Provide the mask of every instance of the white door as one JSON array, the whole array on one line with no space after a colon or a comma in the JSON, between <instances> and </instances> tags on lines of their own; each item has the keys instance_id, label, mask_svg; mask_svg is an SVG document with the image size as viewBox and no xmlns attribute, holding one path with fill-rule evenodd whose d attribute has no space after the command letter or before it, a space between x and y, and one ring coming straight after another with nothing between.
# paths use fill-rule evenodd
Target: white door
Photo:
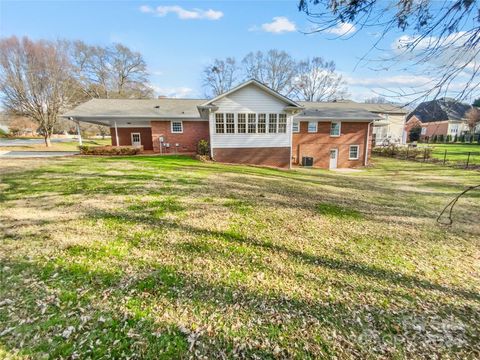
<instances>
[{"instance_id":1,"label":"white door","mask_svg":"<svg viewBox=\"0 0 480 360\"><path fill-rule=\"evenodd\" d=\"M132 146L141 146L141 140L140 133L131 133L131 142Z\"/></svg>"},{"instance_id":2,"label":"white door","mask_svg":"<svg viewBox=\"0 0 480 360\"><path fill-rule=\"evenodd\" d=\"M337 167L338 149L331 149L330 152L330 159L329 168L332 169L336 169Z\"/></svg>"}]
</instances>

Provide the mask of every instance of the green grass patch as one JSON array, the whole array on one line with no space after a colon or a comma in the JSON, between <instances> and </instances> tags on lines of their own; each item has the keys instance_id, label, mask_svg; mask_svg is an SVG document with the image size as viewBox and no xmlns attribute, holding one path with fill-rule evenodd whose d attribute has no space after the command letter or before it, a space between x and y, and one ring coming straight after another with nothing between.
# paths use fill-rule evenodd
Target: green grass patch
<instances>
[{"instance_id":1,"label":"green grass patch","mask_svg":"<svg viewBox=\"0 0 480 360\"><path fill-rule=\"evenodd\" d=\"M359 220L363 218L363 215L358 211L354 209L334 204L325 203L321 203L316 205L316 209L319 214L330 217L342 219L350 219Z\"/></svg>"}]
</instances>

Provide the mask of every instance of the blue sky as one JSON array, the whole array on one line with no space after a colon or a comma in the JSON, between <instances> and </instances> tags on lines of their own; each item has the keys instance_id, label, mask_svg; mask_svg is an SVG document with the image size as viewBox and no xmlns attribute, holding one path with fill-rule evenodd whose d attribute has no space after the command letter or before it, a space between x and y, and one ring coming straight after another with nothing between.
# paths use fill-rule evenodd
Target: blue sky
<instances>
[{"instance_id":1,"label":"blue sky","mask_svg":"<svg viewBox=\"0 0 480 360\"><path fill-rule=\"evenodd\" d=\"M352 98L359 101L383 91L380 87L414 86L424 82L424 78L407 73L390 71L384 72L369 70L369 63L356 67L358 59L365 54L377 36L375 29L362 30L350 39L339 39L335 32L305 35L301 30L308 30L311 26L305 14L297 11L297 1L125 1L0 1L0 33L2 37L11 35L26 36L36 39L79 39L91 44L105 45L114 42L120 42L143 54L151 72L151 81L158 94L171 96L202 97L201 76L202 69L215 58L234 56L239 60L250 51L276 49L285 50L298 59L317 56L336 61L338 71L344 75ZM388 49L401 34L397 33L384 39L384 46ZM349 29L346 23L341 32Z\"/></svg>"}]
</instances>

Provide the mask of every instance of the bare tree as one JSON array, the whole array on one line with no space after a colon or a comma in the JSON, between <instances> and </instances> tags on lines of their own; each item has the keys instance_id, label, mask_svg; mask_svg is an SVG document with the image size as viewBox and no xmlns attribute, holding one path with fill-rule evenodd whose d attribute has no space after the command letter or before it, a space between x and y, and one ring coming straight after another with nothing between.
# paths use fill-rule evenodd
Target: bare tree
<instances>
[{"instance_id":1,"label":"bare tree","mask_svg":"<svg viewBox=\"0 0 480 360\"><path fill-rule=\"evenodd\" d=\"M128 47L120 44L115 44L111 51L111 61L113 82L119 97L147 97L152 90L144 86L148 81L147 65L141 54L138 52L131 51Z\"/></svg>"},{"instance_id":2,"label":"bare tree","mask_svg":"<svg viewBox=\"0 0 480 360\"><path fill-rule=\"evenodd\" d=\"M466 114L467 124L471 134L474 134L477 126L480 124L480 111L477 107L472 107Z\"/></svg>"},{"instance_id":3,"label":"bare tree","mask_svg":"<svg viewBox=\"0 0 480 360\"><path fill-rule=\"evenodd\" d=\"M224 60L220 59L215 59L213 63L204 68L202 79L204 89L207 96L214 96L214 97L226 92L232 88L237 81L239 69L234 58L229 57Z\"/></svg>"},{"instance_id":4,"label":"bare tree","mask_svg":"<svg viewBox=\"0 0 480 360\"><path fill-rule=\"evenodd\" d=\"M71 76L71 69L68 54L68 50L61 42L39 41L33 41L27 38L10 37L0 40L0 89L4 106L10 112L28 117L36 122L44 136L46 146L50 146L50 139L60 112L71 104L72 100L78 95L76 83Z\"/></svg>"},{"instance_id":5,"label":"bare tree","mask_svg":"<svg viewBox=\"0 0 480 360\"><path fill-rule=\"evenodd\" d=\"M325 31L350 37L357 31L367 28L380 30L373 43L371 50L364 55L363 60L381 60L376 62L378 70L390 70L395 69L411 72L413 68L417 68L420 75L427 79L422 89L393 90L393 94L400 96L408 95L417 99L424 97L442 97L448 92L456 95L457 99L463 99L473 95L480 85L480 20L478 2L473 0L436 1L432 0L358 0L354 1L334 0L299 0L299 10L304 11L317 26L314 32ZM382 50L382 40L389 41L398 31L408 33L399 38L394 50L383 51L382 59L367 59L372 50ZM459 83L461 87L457 89Z\"/></svg>"},{"instance_id":6,"label":"bare tree","mask_svg":"<svg viewBox=\"0 0 480 360\"><path fill-rule=\"evenodd\" d=\"M88 45L81 41L77 41L72 44L71 56L74 67L77 81L81 84L85 95L89 98L151 98L153 95L153 91L148 82L148 76L147 65L141 54L133 51L121 44L116 44L111 47L104 47Z\"/></svg>"},{"instance_id":7,"label":"bare tree","mask_svg":"<svg viewBox=\"0 0 480 360\"><path fill-rule=\"evenodd\" d=\"M373 96L375 97L367 98L364 101L364 103L371 104L387 104L392 103L385 98L386 97L378 96Z\"/></svg>"},{"instance_id":8,"label":"bare tree","mask_svg":"<svg viewBox=\"0 0 480 360\"><path fill-rule=\"evenodd\" d=\"M297 75L293 82L296 95L299 99L307 101L330 101L336 99L340 99L346 97L346 87L341 75L335 71L335 63L332 61L325 61L320 57L314 57L314 58L301 61L298 64L297 71Z\"/></svg>"},{"instance_id":9,"label":"bare tree","mask_svg":"<svg viewBox=\"0 0 480 360\"><path fill-rule=\"evenodd\" d=\"M270 87L274 90L279 92L285 95L289 95L294 89L293 83L297 73L297 68L295 60L287 52L273 49L265 53L260 51L255 52L251 52L245 56L242 62L245 74L247 78L252 78L256 79Z\"/></svg>"}]
</instances>

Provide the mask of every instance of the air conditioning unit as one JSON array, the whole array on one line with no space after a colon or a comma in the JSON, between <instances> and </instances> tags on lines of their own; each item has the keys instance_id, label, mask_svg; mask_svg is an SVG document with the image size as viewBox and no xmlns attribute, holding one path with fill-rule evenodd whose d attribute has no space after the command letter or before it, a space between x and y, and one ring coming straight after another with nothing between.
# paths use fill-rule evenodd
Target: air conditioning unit
<instances>
[{"instance_id":1,"label":"air conditioning unit","mask_svg":"<svg viewBox=\"0 0 480 360\"><path fill-rule=\"evenodd\" d=\"M302 157L302 166L307 167L312 167L313 165L313 161L314 161L313 157L309 157L306 156Z\"/></svg>"}]
</instances>

